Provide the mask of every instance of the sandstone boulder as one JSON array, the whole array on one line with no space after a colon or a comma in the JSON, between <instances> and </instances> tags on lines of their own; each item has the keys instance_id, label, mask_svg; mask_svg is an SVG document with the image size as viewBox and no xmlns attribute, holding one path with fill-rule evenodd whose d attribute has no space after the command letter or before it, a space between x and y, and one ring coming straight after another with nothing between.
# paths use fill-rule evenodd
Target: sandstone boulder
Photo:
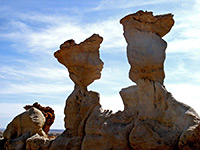
<instances>
[{"instance_id":1,"label":"sandstone boulder","mask_svg":"<svg viewBox=\"0 0 200 150\"><path fill-rule=\"evenodd\" d=\"M36 102L37 103L35 103L32 105L27 105L23 108L27 110L33 107L37 108L38 109L42 112L45 117L46 120L44 125L43 128L44 132L48 135L48 133L52 124L54 123L55 117L54 110L50 107L49 106L45 107L41 106L40 104Z\"/></svg>"},{"instance_id":2,"label":"sandstone boulder","mask_svg":"<svg viewBox=\"0 0 200 150\"><path fill-rule=\"evenodd\" d=\"M40 136L40 135L36 133L36 134L26 140L26 150L48 150L48 149L50 145L50 141L51 141L50 139L43 136Z\"/></svg>"},{"instance_id":3,"label":"sandstone boulder","mask_svg":"<svg viewBox=\"0 0 200 150\"><path fill-rule=\"evenodd\" d=\"M3 134L3 138L4 137L6 141L5 148L9 150L11 149L15 149L19 150L24 148L25 146L26 139L37 133L42 136L46 137L47 136L43 130L44 129L42 129L46 121L44 116L41 111L34 107L31 108L19 115L14 118L8 125L6 129Z\"/></svg>"},{"instance_id":4,"label":"sandstone boulder","mask_svg":"<svg viewBox=\"0 0 200 150\"><path fill-rule=\"evenodd\" d=\"M167 46L166 42L158 36L155 34L151 32L144 32L137 30L132 29L134 30L133 35L128 32L126 33L130 34L128 36L125 32L124 35L126 36L128 44L127 49L127 54L128 60L131 66L130 73L129 71L129 76L131 80L137 83L138 79L148 79L153 81L157 81L161 83L163 83L165 75L164 72L164 66L163 66L165 58L165 50Z\"/></svg>"}]
</instances>

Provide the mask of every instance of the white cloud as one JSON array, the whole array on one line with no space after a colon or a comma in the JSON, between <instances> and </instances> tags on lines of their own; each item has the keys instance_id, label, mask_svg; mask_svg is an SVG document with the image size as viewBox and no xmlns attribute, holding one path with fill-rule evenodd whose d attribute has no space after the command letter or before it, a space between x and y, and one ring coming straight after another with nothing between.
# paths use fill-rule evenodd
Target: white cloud
<instances>
[{"instance_id":1,"label":"white cloud","mask_svg":"<svg viewBox=\"0 0 200 150\"><path fill-rule=\"evenodd\" d=\"M1 66L0 75L1 85L0 90L0 94L6 95L7 94L31 94L33 93L43 95L48 95L63 93L74 90L73 89L73 82L69 80L69 77L67 69L63 68L64 69L57 68L50 65L46 64L43 63L38 65L33 63L34 64L29 65L30 62L24 62L24 66L23 67Z\"/></svg>"},{"instance_id":2,"label":"white cloud","mask_svg":"<svg viewBox=\"0 0 200 150\"><path fill-rule=\"evenodd\" d=\"M200 108L199 110L200 102L199 95L200 85L196 85L187 83L182 83L180 84L166 84L166 87L169 92L173 95L175 99L186 104L190 106L199 114L200 114Z\"/></svg>"},{"instance_id":3,"label":"white cloud","mask_svg":"<svg viewBox=\"0 0 200 150\"><path fill-rule=\"evenodd\" d=\"M16 30L6 34L1 34L0 37L4 38L8 38L15 41L19 40L23 47L24 52L37 53L35 52L52 54L59 46L61 44L65 41L69 39L73 39L78 43L82 42L84 40L90 36L94 33L100 34L104 39L102 46L102 50L113 48L118 48L124 50L126 45L126 43L123 37L123 31L122 27L119 23L119 19L118 18L107 20L100 22L88 24L81 24L77 22L70 22L70 20L57 20L56 15L54 19L55 24L47 26L44 28L38 31L34 31L31 26L30 26L19 21L13 23L12 21L11 26L15 26ZM40 17L35 16L35 18L40 19ZM52 17L51 20L53 20Z\"/></svg>"},{"instance_id":4,"label":"white cloud","mask_svg":"<svg viewBox=\"0 0 200 150\"><path fill-rule=\"evenodd\" d=\"M32 94L32 93L36 94L40 94L44 95L49 94L55 94L64 93L68 91L72 91L73 89L73 85L64 85L56 83L47 83L47 84L36 82L38 83L31 82L29 83L7 83L7 85L0 88L0 94L4 95L13 94Z\"/></svg>"},{"instance_id":5,"label":"white cloud","mask_svg":"<svg viewBox=\"0 0 200 150\"><path fill-rule=\"evenodd\" d=\"M153 4L159 4L165 2L172 2L170 1L174 2L171 0L139 0L141 1L133 0L108 0L110 1L106 0L102 0L99 5L95 8L92 10L98 10L113 9L120 9L124 8L122 9L133 7L146 5Z\"/></svg>"},{"instance_id":6,"label":"white cloud","mask_svg":"<svg viewBox=\"0 0 200 150\"><path fill-rule=\"evenodd\" d=\"M194 55L199 54L200 54L199 49L200 51L200 44L199 46L200 36L199 38L200 30L199 28L200 24L200 20L198 19L196 19L200 17L200 5L198 5L199 1L197 0L192 3L192 2L187 6L185 6L189 3L185 2L184 1L184 5L181 7L173 11L174 15L175 23L174 27L172 27L172 31L167 35L166 40L167 41L169 40L168 44L167 53L188 53L189 55L194 54Z\"/></svg>"},{"instance_id":7,"label":"white cloud","mask_svg":"<svg viewBox=\"0 0 200 150\"><path fill-rule=\"evenodd\" d=\"M119 94L114 94L116 95L108 96L101 96L100 94L100 104L101 104L103 109L106 110L112 110L113 112L114 113L120 110L123 111L124 109L123 101L122 100Z\"/></svg>"},{"instance_id":8,"label":"white cloud","mask_svg":"<svg viewBox=\"0 0 200 150\"><path fill-rule=\"evenodd\" d=\"M0 35L3 38L11 38L11 40L21 40L20 47L25 46L24 51L34 53L47 53L51 55L58 48L60 44L69 39L74 39L78 43L84 40L90 36L94 33L100 34L104 39L100 49L105 52L108 51L112 51L109 49L115 49L115 52L119 51L125 51L126 45L125 38L124 40L122 26L119 22L120 18L118 17L108 18L102 21L98 21L95 23L87 23L87 24L68 16L58 16L52 15L52 16L41 14L36 13L36 14L31 13L29 14L21 14L18 16L26 21L31 20L40 23L45 22L46 26L42 28L37 28L40 30L35 30L32 26L21 21L12 21L10 26L15 27L15 30L7 34ZM172 30L170 34L166 37L168 44L167 53L175 53L179 52L183 53L194 52L199 48L198 41L200 40L199 35L200 31L199 29L200 21L195 18L199 18L200 14L197 9L189 10L189 11L183 7L173 12L175 15L175 19L176 23ZM142 1L140 3L132 1L127 0L119 1L105 1L103 0L99 6L99 7L106 8L115 7L115 4L121 8L126 6L133 7L136 5L142 5L152 3L161 3L166 2L166 0ZM194 2L191 9L197 7ZM185 9L184 12L180 10ZM192 10L192 15L190 13ZM187 21L184 19L187 18Z\"/></svg>"},{"instance_id":9,"label":"white cloud","mask_svg":"<svg viewBox=\"0 0 200 150\"><path fill-rule=\"evenodd\" d=\"M200 48L199 44L200 38L189 38L189 37L186 39L177 39L170 42L168 44L167 52L170 53L193 53L197 52Z\"/></svg>"},{"instance_id":10,"label":"white cloud","mask_svg":"<svg viewBox=\"0 0 200 150\"><path fill-rule=\"evenodd\" d=\"M67 70L68 69L63 68L63 69L58 68L49 66L50 67L44 66L38 66L36 65L30 66L26 63L24 62L25 65L28 65L28 67L24 68L20 68L8 66L1 66L0 75L5 78L6 77L11 79L13 78L17 79L16 78L20 79L21 78L25 79L26 78L39 78L47 80L56 80L58 81L63 80L68 78L69 74ZM43 63L42 65L44 65Z\"/></svg>"},{"instance_id":11,"label":"white cloud","mask_svg":"<svg viewBox=\"0 0 200 150\"><path fill-rule=\"evenodd\" d=\"M65 101L63 101L63 103L58 105L54 104L49 107L52 107L54 110L55 116L55 120L53 126L52 124L51 129L64 129L64 115Z\"/></svg>"},{"instance_id":12,"label":"white cloud","mask_svg":"<svg viewBox=\"0 0 200 150\"><path fill-rule=\"evenodd\" d=\"M73 39L78 43L86 39L94 33L100 34L100 36L103 36L104 40L101 46L101 52L110 54L120 52L125 52L126 48L126 43L124 39L122 26L119 22L120 18L115 16L111 18L101 19L94 23L86 23L73 17L67 16L46 15L38 13L27 13L25 14L17 14L18 16L8 24L9 28L9 33L4 32L0 35L1 39L7 39L14 42L15 46L20 53L29 54L30 58L40 56L40 58L28 61L16 60L13 62L20 61L22 65L24 62L24 67L18 66L13 67L5 65L1 65L0 75L0 79L4 80L5 85L0 87L0 94L19 94L28 93L42 94L51 96L52 93L57 94L64 93L68 90L73 90L73 82L68 84L69 79L67 69L59 69L54 66L52 68L52 60L49 59L59 46L60 44L69 39ZM169 34L165 38L168 43L168 47L166 52L171 54L178 53L184 53L191 56L194 62L199 61L200 48L198 44L200 40L199 35L200 31L199 28L200 24L198 18L200 17L199 8L199 0L197 0L192 6L192 8L187 10L185 6L181 6L178 11L172 10L175 15L175 19L176 23ZM120 89L133 84L128 78L128 66L125 66L119 57L115 65L109 66L103 70L101 79L92 84L91 89L96 91L100 91L101 97L101 103L104 109L112 109L116 111L119 109L123 109L123 103L118 93ZM198 104L196 100L199 98L198 92L199 86L193 85L185 85L181 84L177 85L171 84L172 85L167 84L167 86L177 99L181 99L187 103L190 95L192 95L191 99L194 99L189 104L193 105L197 108ZM110 1L103 0L95 10L118 8L121 9L150 4L158 4L166 2L170 0L133 1L125 0L121 1L117 0L117 1L112 0ZM199 71L191 72L186 68L190 67L180 62L178 66L171 66L175 69L169 71L167 75L170 79L172 81L174 77L180 78L182 75L195 78L199 83ZM53 128L59 128L64 124L63 115L64 104L55 106L55 111L58 118ZM8 112L5 108L0 112L5 111L8 115L13 116L22 109L16 109L16 112ZM33 22L43 26L35 27L29 22ZM18 104L14 104L9 108L19 107ZM8 108L7 104L2 104L1 107ZM182 85L184 90L180 90ZM192 89L187 92L187 88ZM127 14L119 14L123 16ZM180 61L178 57L176 61Z\"/></svg>"}]
</instances>

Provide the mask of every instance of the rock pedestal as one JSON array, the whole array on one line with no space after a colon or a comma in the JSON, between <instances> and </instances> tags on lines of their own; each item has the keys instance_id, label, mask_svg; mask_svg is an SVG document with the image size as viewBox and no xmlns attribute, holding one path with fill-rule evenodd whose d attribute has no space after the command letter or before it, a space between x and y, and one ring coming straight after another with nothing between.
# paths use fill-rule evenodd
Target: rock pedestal
<instances>
[{"instance_id":1,"label":"rock pedestal","mask_svg":"<svg viewBox=\"0 0 200 150\"><path fill-rule=\"evenodd\" d=\"M99 56L99 49L102 42L103 38L96 34L93 35L80 44L76 44L73 40L69 40L65 42L60 46L60 50L56 51L54 55L58 60L62 64L67 67L70 77L75 84L74 90L71 94L66 101L66 104L64 112L65 116L65 127L66 129L64 133L55 140L52 144L50 148L51 150L64 149L69 149L78 150L81 148L82 142L85 136L85 130L86 122L89 116L93 110L96 106L100 107L99 100L99 94L95 92L89 91L87 90L87 86L93 82L94 80L99 79L101 75L101 71L103 67L103 63Z\"/></svg>"}]
</instances>

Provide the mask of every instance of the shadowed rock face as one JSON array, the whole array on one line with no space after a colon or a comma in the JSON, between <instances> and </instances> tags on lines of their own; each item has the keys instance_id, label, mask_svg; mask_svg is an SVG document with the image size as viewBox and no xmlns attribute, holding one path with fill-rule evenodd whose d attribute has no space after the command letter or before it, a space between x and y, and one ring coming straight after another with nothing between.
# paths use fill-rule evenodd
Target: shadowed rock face
<instances>
[{"instance_id":1,"label":"shadowed rock face","mask_svg":"<svg viewBox=\"0 0 200 150\"><path fill-rule=\"evenodd\" d=\"M87 86L100 77L100 72L103 66L103 64L99 57L99 48L103 38L95 34L80 44L76 44L73 40L69 40L60 46L60 50L54 53L59 62L67 67L70 74L70 78L74 81L75 85L74 90L68 98L66 102L65 111L65 126L66 130L54 140L50 147L50 150L56 150L60 149L67 150L121 150L179 150L196 150L200 149L200 118L191 107L177 101L173 98L172 94L168 92L163 84L164 78L164 69L165 51L168 44L161 38L168 33L174 24L173 15L169 14L165 15L153 16L153 12L148 12L138 11L137 13L126 16L120 22L123 26L125 38L127 42L127 55L131 68L129 74L130 79L138 85L123 88L120 92L125 108L123 112L120 111L114 114L108 110L102 110L99 101L99 95L98 93L87 90Z\"/></svg>"}]
</instances>

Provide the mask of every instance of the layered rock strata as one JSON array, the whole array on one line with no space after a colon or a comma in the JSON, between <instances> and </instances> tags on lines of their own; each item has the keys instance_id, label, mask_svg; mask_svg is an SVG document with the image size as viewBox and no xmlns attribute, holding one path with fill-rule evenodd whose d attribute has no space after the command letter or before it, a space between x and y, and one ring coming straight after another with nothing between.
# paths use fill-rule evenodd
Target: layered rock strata
<instances>
[{"instance_id":1,"label":"layered rock strata","mask_svg":"<svg viewBox=\"0 0 200 150\"><path fill-rule=\"evenodd\" d=\"M125 38L127 42L127 55L130 66L129 78L137 84L123 89L120 92L124 105L124 111L120 111L114 114L108 110L102 110L99 101L99 95L98 93L87 90L87 86L95 80L100 78L100 72L103 66L103 62L99 59L99 51L100 45L103 39L99 35L95 34L80 44L76 44L73 40L69 40L62 44L59 49L55 54L55 56L61 64L65 65L68 69L70 78L75 82L75 89L66 101L65 112L65 131L52 142L50 149L53 150L61 149L72 150L108 150L112 149L117 150L182 150L196 150L200 149L200 118L192 108L174 99L171 93L168 92L163 84L164 80L164 69L165 51L168 44L161 38L170 31L174 23L173 15L169 14L165 15L154 16L152 12L148 12L138 11L138 12L122 18L120 22L123 26Z\"/></svg>"}]
</instances>

